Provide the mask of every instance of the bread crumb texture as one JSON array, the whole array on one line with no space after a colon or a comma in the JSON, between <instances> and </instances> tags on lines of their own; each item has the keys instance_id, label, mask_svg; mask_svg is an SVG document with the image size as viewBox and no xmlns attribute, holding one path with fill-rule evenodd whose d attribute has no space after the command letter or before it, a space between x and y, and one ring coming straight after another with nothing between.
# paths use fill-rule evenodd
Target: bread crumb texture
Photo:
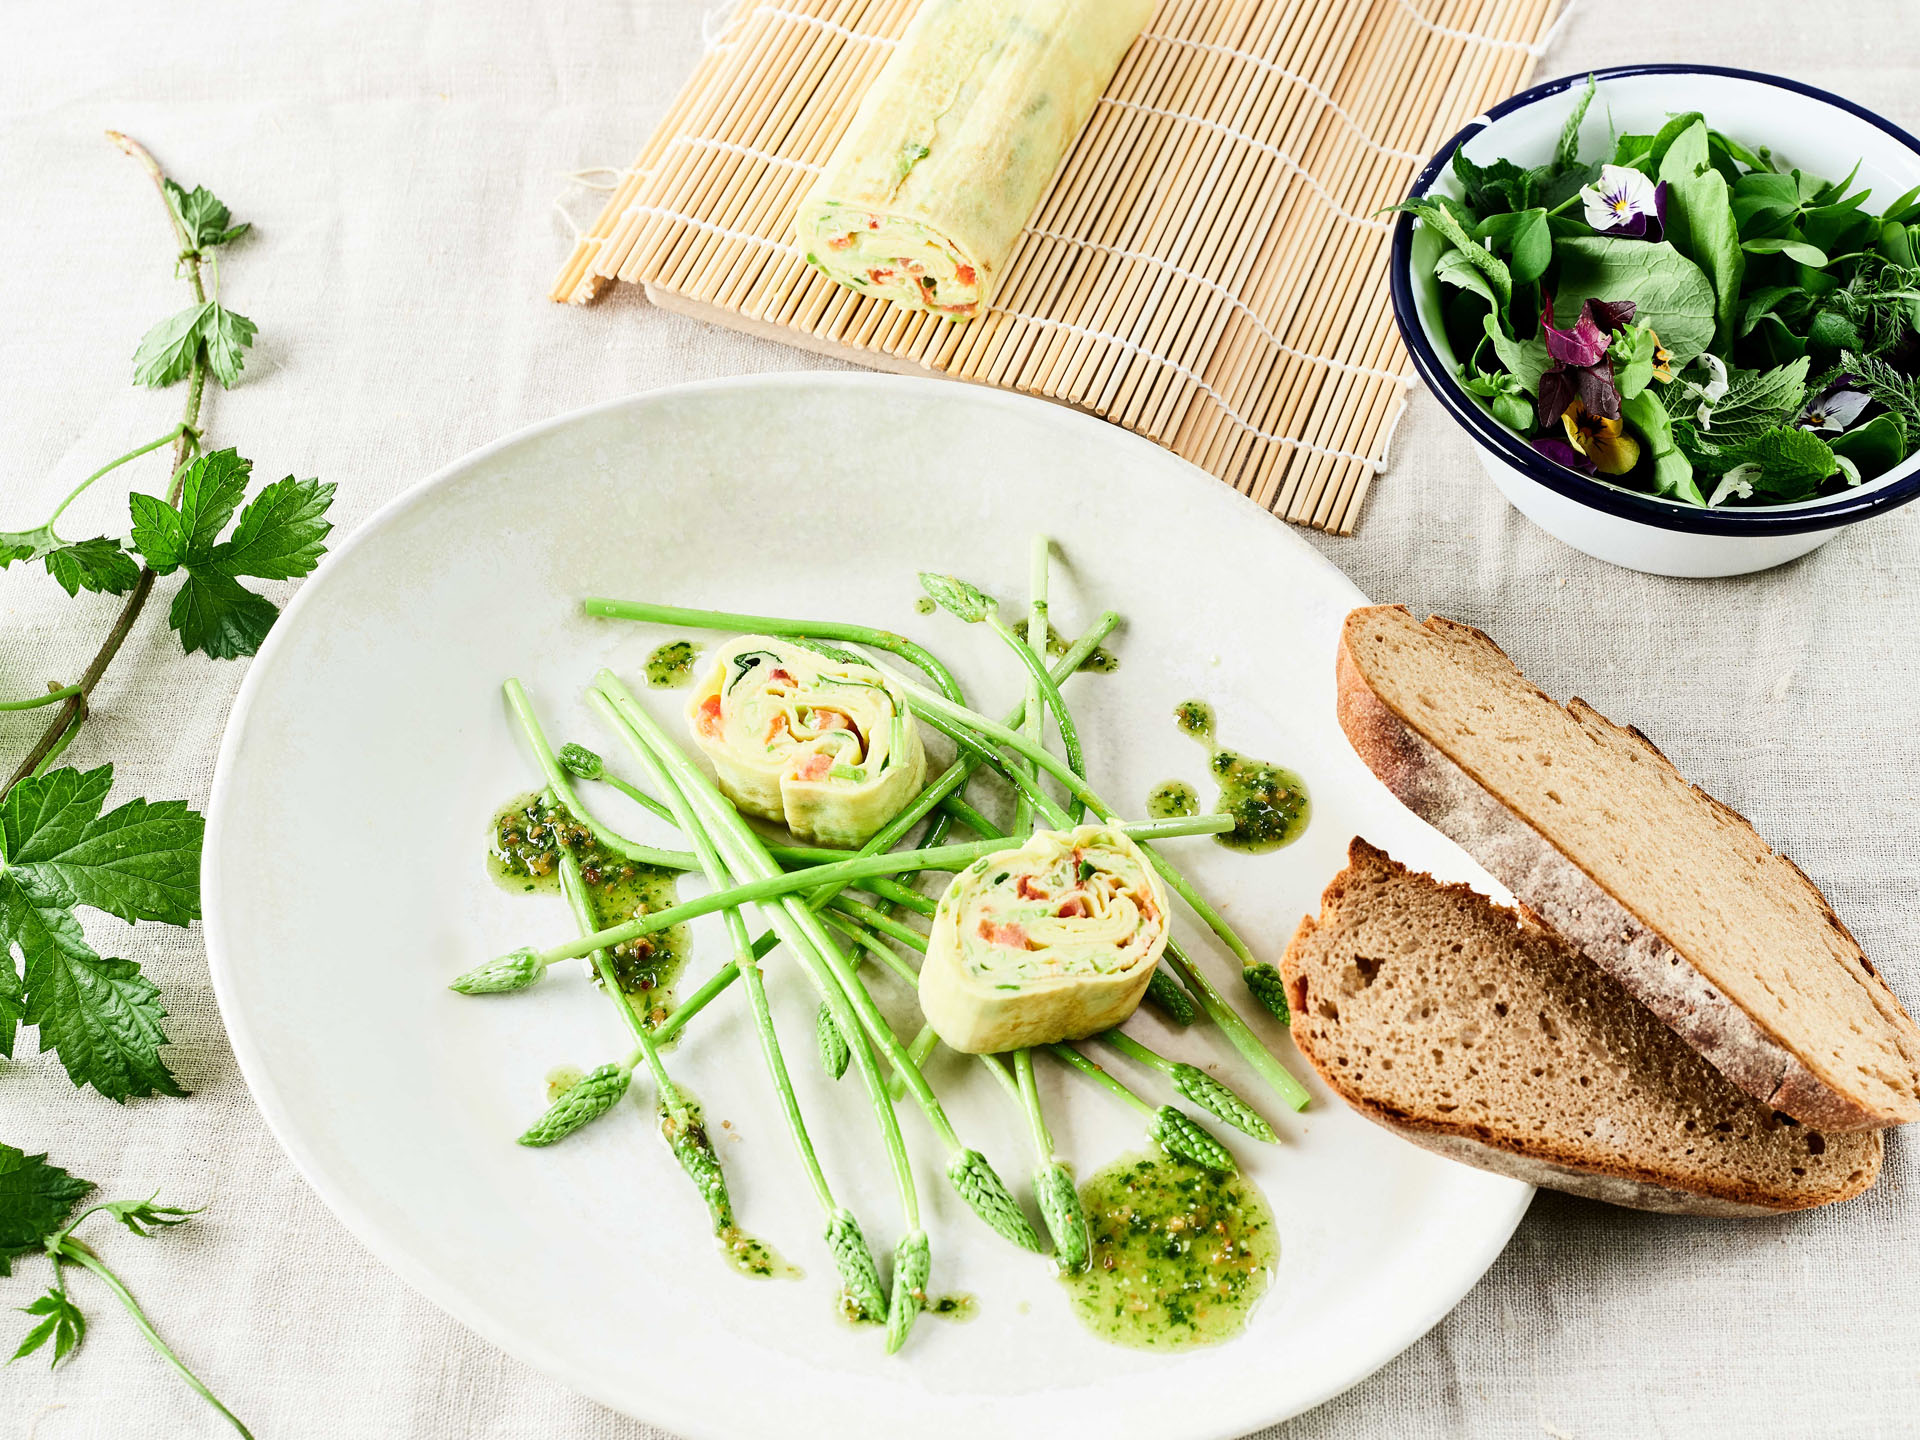
<instances>
[{"instance_id":1,"label":"bread crumb texture","mask_svg":"<svg viewBox=\"0 0 1920 1440\"><path fill-rule=\"evenodd\" d=\"M1744 818L1688 782L1640 731L1614 724L1577 698L1563 707L1532 685L1488 637L1476 629L1436 617L1420 624L1401 606L1379 606L1353 611L1344 630L1347 653L1378 699L1643 923L1822 1082L1886 1123L1920 1118L1920 1030L1817 889L1790 859L1773 851Z\"/></svg>"},{"instance_id":2,"label":"bread crumb texture","mask_svg":"<svg viewBox=\"0 0 1920 1440\"><path fill-rule=\"evenodd\" d=\"M1552 1165L1769 1209L1798 1209L1848 1198L1874 1183L1883 1151L1879 1131L1826 1135L1764 1106L1741 1092L1605 974L1535 923L1462 886L1443 886L1356 839L1348 867L1327 887L1319 917L1304 920L1284 959L1296 1041L1328 1083L1359 1108L1392 1125L1457 1137Z\"/></svg>"}]
</instances>

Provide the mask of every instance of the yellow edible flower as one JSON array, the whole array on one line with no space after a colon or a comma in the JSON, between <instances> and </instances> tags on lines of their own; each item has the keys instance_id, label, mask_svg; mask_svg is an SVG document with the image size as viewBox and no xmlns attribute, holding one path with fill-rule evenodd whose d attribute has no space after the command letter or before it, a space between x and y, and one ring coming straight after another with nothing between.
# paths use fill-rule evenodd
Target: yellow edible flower
<instances>
[{"instance_id":1,"label":"yellow edible flower","mask_svg":"<svg viewBox=\"0 0 1920 1440\"><path fill-rule=\"evenodd\" d=\"M1625 432L1620 419L1605 419L1591 414L1577 397L1568 406L1561 417L1569 443L1592 460L1600 474L1623 475L1633 469L1639 457L1639 442Z\"/></svg>"}]
</instances>

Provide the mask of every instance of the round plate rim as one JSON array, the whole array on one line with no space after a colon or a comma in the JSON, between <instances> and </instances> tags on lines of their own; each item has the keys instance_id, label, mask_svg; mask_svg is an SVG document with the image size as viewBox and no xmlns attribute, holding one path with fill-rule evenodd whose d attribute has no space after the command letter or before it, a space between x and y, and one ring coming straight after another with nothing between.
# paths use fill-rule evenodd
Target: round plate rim
<instances>
[{"instance_id":1,"label":"round plate rim","mask_svg":"<svg viewBox=\"0 0 1920 1440\"><path fill-rule=\"evenodd\" d=\"M468 469L528 440L624 408L637 409L690 395L759 389L870 388L931 392L995 406L1051 411L1062 425L1091 427L1088 433L1153 452L1166 467L1217 489L1224 483L1151 441L1067 406L977 385L956 394L951 380L859 372L793 371L711 378L635 392L532 422L452 460L372 511L291 599L244 677L226 722L207 805L202 884L203 929L213 990L237 1065L269 1130L305 1182L360 1244L422 1296L493 1346L609 1409L643 1423L666 1427L689 1440L738 1440L737 1436L666 1400L654 1413L639 1415L587 1365L500 1320L410 1253L406 1244L328 1178L271 1078L266 1051L235 999L223 915L224 879L219 860L240 740L275 656L310 607L337 563ZM1361 1367L1315 1388L1281 1413L1251 1413L1246 1406L1230 1406L1192 1430L1184 1440L1229 1440L1304 1413L1355 1387L1408 1349L1455 1308L1503 1252L1531 1202L1535 1187L1513 1180L1509 1213L1492 1217L1482 1244L1439 1293L1435 1306L1361 1348L1366 1357ZM1308 562L1330 573L1363 605L1368 599L1342 570L1251 498L1228 488L1227 493L1266 523L1274 525Z\"/></svg>"}]
</instances>

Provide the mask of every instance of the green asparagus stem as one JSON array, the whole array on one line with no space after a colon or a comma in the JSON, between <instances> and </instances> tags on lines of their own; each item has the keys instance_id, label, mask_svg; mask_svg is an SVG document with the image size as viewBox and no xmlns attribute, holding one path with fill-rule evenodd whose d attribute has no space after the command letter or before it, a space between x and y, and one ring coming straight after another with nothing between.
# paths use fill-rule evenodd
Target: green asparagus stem
<instances>
[{"instance_id":1,"label":"green asparagus stem","mask_svg":"<svg viewBox=\"0 0 1920 1440\"><path fill-rule=\"evenodd\" d=\"M766 855L772 872L751 882L720 890L537 952L539 964L550 965L659 931L700 916L790 894L822 883L858 880L873 875L927 869L958 870L978 859L1008 848L1009 841L1002 839L870 856L789 872L779 872L767 847L749 830L759 854ZM1201 816L1119 825L1123 833L1146 840L1219 833L1224 816ZM486 984L496 989L520 989L533 980L516 983L519 950L458 977L450 987L465 993L489 993L476 987Z\"/></svg>"},{"instance_id":2,"label":"green asparagus stem","mask_svg":"<svg viewBox=\"0 0 1920 1440\"><path fill-rule=\"evenodd\" d=\"M1018 1091L1029 1125L1038 1163L1034 1176L1036 1196L1054 1243L1056 1262L1065 1273L1077 1273L1086 1269L1091 1259L1091 1239L1087 1218L1070 1174L1058 1159L1042 1110L1033 1071L1031 1050L1023 1049L1014 1053L1013 1059Z\"/></svg>"},{"instance_id":3,"label":"green asparagus stem","mask_svg":"<svg viewBox=\"0 0 1920 1440\"><path fill-rule=\"evenodd\" d=\"M540 733L524 688L517 679L509 679L504 687L507 700L528 739L548 785L561 802L589 831L598 843L630 860L666 869L689 870L697 868L695 857L690 852L666 850L637 844L613 832L592 817L580 802L569 773L560 763L541 734L536 743L534 737Z\"/></svg>"},{"instance_id":4,"label":"green asparagus stem","mask_svg":"<svg viewBox=\"0 0 1920 1440\"><path fill-rule=\"evenodd\" d=\"M946 733L969 730L1025 755L1051 774L1105 823L1116 823L1118 818L1084 779L1042 747L1030 745L1022 734L953 703L883 667L876 666L902 687L917 712ZM1306 1090L1273 1056L1175 941L1168 940L1166 959L1214 1023L1268 1084L1295 1110L1305 1109L1311 1098ZM1149 845L1142 848L1159 873L1232 948L1244 964L1252 961L1251 953L1191 884ZM1051 825L1064 826L1068 821L1065 812L1043 795L1034 802Z\"/></svg>"},{"instance_id":5,"label":"green asparagus stem","mask_svg":"<svg viewBox=\"0 0 1920 1440\"><path fill-rule=\"evenodd\" d=\"M1057 1044L1047 1047L1055 1056L1127 1106L1149 1119L1148 1136L1166 1152L1205 1167L1226 1173L1234 1173L1236 1168L1230 1153L1196 1121L1170 1105L1154 1106L1142 1099L1102 1067L1067 1045Z\"/></svg>"},{"instance_id":6,"label":"green asparagus stem","mask_svg":"<svg viewBox=\"0 0 1920 1440\"><path fill-rule=\"evenodd\" d=\"M948 1178L975 1213L1011 1242L1037 1251L1038 1239L1004 1185L980 1153L963 1145L938 1099L860 981L855 969L817 914L801 901L783 899L780 911L796 924L804 943L790 947L819 961L815 982L829 1001L838 999L853 1012L849 1016L834 1006L834 1020L844 1033L854 1018L907 1083L911 1093L949 1151ZM736 870L782 880L757 836L698 768L676 747L612 671L601 670L595 685L643 742L673 769L675 780L694 801L720 841L731 849L729 863Z\"/></svg>"},{"instance_id":7,"label":"green asparagus stem","mask_svg":"<svg viewBox=\"0 0 1920 1440\"><path fill-rule=\"evenodd\" d=\"M574 742L568 742L561 748L557 758L562 767L577 777L606 783L661 819L673 822L674 816L666 805L619 777L605 770L603 758L597 753Z\"/></svg>"},{"instance_id":8,"label":"green asparagus stem","mask_svg":"<svg viewBox=\"0 0 1920 1440\"><path fill-rule=\"evenodd\" d=\"M1240 1097L1221 1081L1192 1065L1165 1057L1118 1030L1108 1030L1098 1037L1124 1054L1167 1075L1178 1094L1252 1137L1267 1143L1276 1143L1278 1138L1269 1124Z\"/></svg>"},{"instance_id":9,"label":"green asparagus stem","mask_svg":"<svg viewBox=\"0 0 1920 1440\"><path fill-rule=\"evenodd\" d=\"M1037 661L1044 666L1047 658L1047 643L1050 632L1049 579L1050 543L1045 535L1035 535L1030 543L1029 578L1029 608L1027 626L1027 645ZM1045 712L1039 682L1029 676L1026 689L1025 714L1020 728L1035 744L1044 743ZM1012 833L1023 836L1030 832L1032 821L1030 805L1023 795L1018 803Z\"/></svg>"},{"instance_id":10,"label":"green asparagus stem","mask_svg":"<svg viewBox=\"0 0 1920 1440\"><path fill-rule=\"evenodd\" d=\"M824 938L806 905L787 896L768 910L775 930L806 971L852 1051L885 1145L905 1224L888 1311L889 1349L897 1350L914 1324L930 1263L928 1243L920 1225L918 1198L903 1140L875 1053L845 986L845 956L823 954L819 941ZM637 755L648 754L672 777L675 791L687 802L733 876L771 876L776 866L750 828L610 671L601 671L595 689L608 701L619 732ZM918 1267L916 1283L902 1285L901 1257Z\"/></svg>"},{"instance_id":11,"label":"green asparagus stem","mask_svg":"<svg viewBox=\"0 0 1920 1440\"><path fill-rule=\"evenodd\" d=\"M764 1064L784 1114L790 1135L826 1219L825 1238L843 1279L843 1302L850 1312L878 1321L885 1312L878 1271L855 1217L835 1200L810 1138L785 1062L754 949L748 940L743 914L737 907L724 911L724 920L736 954L735 963L745 981ZM723 887L731 877L710 835L701 824L690 799L664 764L644 746L637 753L651 783L662 793L674 823L689 839L710 886ZM603 719L618 730L622 718L607 699L596 691L589 698Z\"/></svg>"}]
</instances>

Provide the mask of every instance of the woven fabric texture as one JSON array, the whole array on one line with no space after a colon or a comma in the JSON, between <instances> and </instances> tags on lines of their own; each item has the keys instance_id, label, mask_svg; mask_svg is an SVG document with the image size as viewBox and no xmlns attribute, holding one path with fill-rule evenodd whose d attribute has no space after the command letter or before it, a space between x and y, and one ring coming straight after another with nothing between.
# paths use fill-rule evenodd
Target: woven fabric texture
<instances>
[{"instance_id":1,"label":"woven fabric texture","mask_svg":"<svg viewBox=\"0 0 1920 1440\"><path fill-rule=\"evenodd\" d=\"M628 162L701 54L702 0L277 4L20 4L8 5L0 57L0 178L12 239L0 277L0 405L6 438L0 529L34 524L79 477L172 424L180 398L132 389L129 358L140 332L184 303L151 187L101 132L125 129L259 227L223 268L226 298L262 326L241 387L209 398L209 435L255 458L261 475L316 474L341 485L334 516L348 530L410 483L509 429L590 402L685 379L823 365L815 357L650 309L629 286L582 310L544 298L573 234L552 211L566 172ZM1864 524L1795 566L1746 580L1680 583L1608 569L1553 542L1504 506L1453 423L1417 391L1357 538L1309 537L1371 594L1484 626L1544 688L1643 727L1690 776L1747 814L1818 881L1905 998L1920 1004L1911 899L1920 887L1920 632L1912 623L1920 509ZM1920 1408L1920 1277L1909 1263L1920 1216L1916 1146L1896 1134L1879 1187L1831 1214L1734 1224L1644 1216L1542 1194L1503 1257L1453 1314L1374 1378L1270 1435L1288 1440L1486 1440L1669 1436L1888 1437L1911 1434ZM96 944L137 957L166 992L175 1066L195 1097L117 1105L73 1090L50 1056L0 1064L0 1139L54 1156L113 1195L163 1193L211 1208L189 1228L148 1242L115 1232L111 1254L164 1330L264 1440L656 1440L660 1433L600 1409L504 1356L421 1299L359 1247L310 1192L262 1124L226 1046L198 933L88 919ZM1540 63L1540 76L1629 61L1686 60L1790 72L1920 130L1920 43L1904 0L1585 1ZM180 658L160 604L151 607L100 691L73 760L115 763L124 793L206 801L219 734L244 666ZM0 1370L0 1436L60 1440L219 1436L223 1424L154 1361L125 1320L90 1287L93 1327L80 1355L51 1374L39 1357ZM0 689L12 695L78 669L115 609L16 568L0 574ZM74 534L124 526L124 488L104 483L70 511ZM0 1340L9 1352L34 1285L0 1280ZM0 754L17 755L34 734L32 717L0 714ZM574 187L566 203L584 225L605 197ZM132 471L142 488L161 485L163 464Z\"/></svg>"}]
</instances>

